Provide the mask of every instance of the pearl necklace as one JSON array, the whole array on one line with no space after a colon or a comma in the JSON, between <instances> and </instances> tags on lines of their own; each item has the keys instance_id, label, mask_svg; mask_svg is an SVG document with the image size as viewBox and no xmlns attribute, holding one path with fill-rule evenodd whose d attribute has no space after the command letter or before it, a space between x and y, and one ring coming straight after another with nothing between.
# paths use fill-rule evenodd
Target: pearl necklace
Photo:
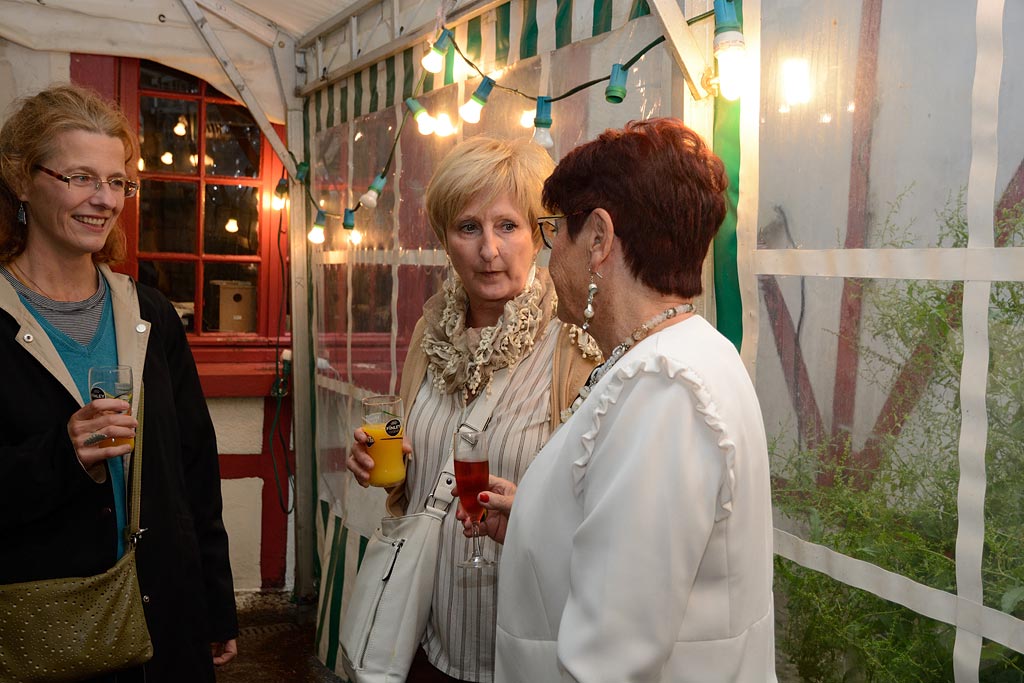
<instances>
[{"instance_id":1,"label":"pearl necklace","mask_svg":"<svg viewBox=\"0 0 1024 683\"><path fill-rule=\"evenodd\" d=\"M692 303L684 303L667 309L638 327L623 341L614 348L606 361L594 369L581 389L578 396L567 409L561 411L560 418L563 423L567 421L589 395L594 387L600 380L625 354L633 346L647 337L652 330L664 322L684 313L690 313L695 310Z\"/></svg>"}]
</instances>

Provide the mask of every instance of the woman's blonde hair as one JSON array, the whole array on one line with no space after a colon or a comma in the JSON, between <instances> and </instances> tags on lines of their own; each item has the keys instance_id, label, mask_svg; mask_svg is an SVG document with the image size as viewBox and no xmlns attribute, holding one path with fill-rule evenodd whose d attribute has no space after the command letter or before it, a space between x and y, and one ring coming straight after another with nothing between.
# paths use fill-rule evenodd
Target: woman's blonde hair
<instances>
[{"instance_id":1,"label":"woman's blonde hair","mask_svg":"<svg viewBox=\"0 0 1024 683\"><path fill-rule=\"evenodd\" d=\"M509 195L515 205L529 220L535 246L539 246L542 241L536 219L544 213L541 195L544 181L554 169L554 163L545 150L525 139L511 140L500 140L484 137L473 137L459 144L446 155L433 174L426 191L426 208L431 227L443 245L447 248L446 230L451 227L470 202L476 200L488 203L503 194Z\"/></svg>"},{"instance_id":2,"label":"woman's blonde hair","mask_svg":"<svg viewBox=\"0 0 1024 683\"><path fill-rule=\"evenodd\" d=\"M140 151L133 128L119 108L88 88L69 84L53 86L35 95L22 98L16 103L14 111L0 130L0 262L6 263L23 252L27 243L28 226L18 221L17 216L21 203L17 195L28 185L35 165L59 153L59 135L74 131L86 131L116 138L123 143L126 171L131 171ZM126 256L125 234L119 222L111 232L102 249L93 255L93 261L99 263L118 263Z\"/></svg>"}]
</instances>

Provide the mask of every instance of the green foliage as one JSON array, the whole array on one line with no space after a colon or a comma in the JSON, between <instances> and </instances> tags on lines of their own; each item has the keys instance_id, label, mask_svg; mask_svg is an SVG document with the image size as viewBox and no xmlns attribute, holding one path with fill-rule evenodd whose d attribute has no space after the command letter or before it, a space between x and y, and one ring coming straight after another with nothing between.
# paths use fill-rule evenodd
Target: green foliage
<instances>
[{"instance_id":1,"label":"green foliage","mask_svg":"<svg viewBox=\"0 0 1024 683\"><path fill-rule=\"evenodd\" d=\"M963 284L931 281L874 281L864 288L860 378L880 389L894 407L893 428L873 437L856 453L847 442L807 445L772 443L775 506L808 540L872 563L939 590L956 593L955 557L958 522L959 445L961 434L960 384L963 353ZM804 681L902 683L952 681L954 628L777 557L776 578L781 614L780 647ZM1020 283L993 282L989 315L985 528L982 574L985 605L1024 618L1024 371L1024 285ZM1024 683L1024 655L992 642L984 643L979 679L984 683ZM940 246L963 247L968 243L962 191L940 213ZM1024 242L1024 204L1000 214L996 222L997 244L1018 245ZM887 246L909 246L908 226L896 226L900 196L880 231Z\"/></svg>"}]
</instances>

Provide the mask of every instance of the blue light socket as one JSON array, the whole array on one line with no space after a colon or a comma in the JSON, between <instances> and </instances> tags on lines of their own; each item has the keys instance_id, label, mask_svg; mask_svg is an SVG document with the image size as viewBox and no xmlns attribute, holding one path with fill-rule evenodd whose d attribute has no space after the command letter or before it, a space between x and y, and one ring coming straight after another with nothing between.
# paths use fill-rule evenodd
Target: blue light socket
<instances>
[{"instance_id":1,"label":"blue light socket","mask_svg":"<svg viewBox=\"0 0 1024 683\"><path fill-rule=\"evenodd\" d=\"M626 83L627 71L622 64L614 64L611 71L609 84L606 88L605 93L606 101L613 104L618 104L622 102L626 95Z\"/></svg>"},{"instance_id":2,"label":"blue light socket","mask_svg":"<svg viewBox=\"0 0 1024 683\"><path fill-rule=\"evenodd\" d=\"M386 178L382 175L377 175L370 185L369 190L373 190L379 195L382 191L386 183Z\"/></svg>"},{"instance_id":3,"label":"blue light socket","mask_svg":"<svg viewBox=\"0 0 1024 683\"><path fill-rule=\"evenodd\" d=\"M535 127L539 127L550 128L553 122L551 115L551 98L546 96L538 96L536 111L534 122Z\"/></svg>"},{"instance_id":4,"label":"blue light socket","mask_svg":"<svg viewBox=\"0 0 1024 683\"><path fill-rule=\"evenodd\" d=\"M471 97L481 105L486 103L495 82L492 78L485 76L480 84L476 89Z\"/></svg>"},{"instance_id":5,"label":"blue light socket","mask_svg":"<svg viewBox=\"0 0 1024 683\"><path fill-rule=\"evenodd\" d=\"M343 222L343 227L346 229L354 229L354 210L346 208L344 211Z\"/></svg>"},{"instance_id":6,"label":"blue light socket","mask_svg":"<svg viewBox=\"0 0 1024 683\"><path fill-rule=\"evenodd\" d=\"M299 182L303 182L307 179L310 167L308 162L303 161L298 164L296 170L296 178Z\"/></svg>"},{"instance_id":7,"label":"blue light socket","mask_svg":"<svg viewBox=\"0 0 1024 683\"><path fill-rule=\"evenodd\" d=\"M318 210L312 227L326 228L326 213L322 210Z\"/></svg>"},{"instance_id":8,"label":"blue light socket","mask_svg":"<svg viewBox=\"0 0 1024 683\"><path fill-rule=\"evenodd\" d=\"M420 112L426 110L415 98L410 97L405 99L405 103L413 115L414 117Z\"/></svg>"},{"instance_id":9,"label":"blue light socket","mask_svg":"<svg viewBox=\"0 0 1024 683\"><path fill-rule=\"evenodd\" d=\"M289 191L288 186L288 182L286 178L282 177L277 184L274 193L279 197L283 197L287 195Z\"/></svg>"},{"instance_id":10,"label":"blue light socket","mask_svg":"<svg viewBox=\"0 0 1024 683\"><path fill-rule=\"evenodd\" d=\"M736 9L736 2L733 0L714 0L715 26L715 35L728 31L733 31L742 32L742 28L739 21Z\"/></svg>"}]
</instances>

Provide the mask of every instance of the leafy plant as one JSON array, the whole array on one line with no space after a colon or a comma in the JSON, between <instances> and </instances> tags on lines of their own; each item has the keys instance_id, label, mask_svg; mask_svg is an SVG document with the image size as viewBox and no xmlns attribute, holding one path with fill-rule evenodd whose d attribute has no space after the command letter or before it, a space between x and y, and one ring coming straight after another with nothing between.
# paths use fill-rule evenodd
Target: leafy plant
<instances>
[{"instance_id":1,"label":"leafy plant","mask_svg":"<svg viewBox=\"0 0 1024 683\"><path fill-rule=\"evenodd\" d=\"M959 444L961 433L960 384L963 354L962 283L878 280L863 285L859 378L881 390L886 399L874 431L861 448L854 451L849 435L836 431L824 438L810 439L801 433L792 444L777 440L772 446L775 506L807 539L945 591L956 593L955 544L958 531ZM952 654L956 629L778 557L775 572L781 612L780 648L804 681L901 683L952 681ZM1024 619L1024 372L1024 284L993 282L989 311L988 417L983 578L985 604ZM979 679L986 683L1024 683L1024 655L992 642L984 643ZM962 248L968 243L962 191L940 213L939 245ZM1024 204L998 212L996 224L997 245L1024 243ZM909 244L908 227L895 224L902 197L895 202L880 231L889 246Z\"/></svg>"}]
</instances>

